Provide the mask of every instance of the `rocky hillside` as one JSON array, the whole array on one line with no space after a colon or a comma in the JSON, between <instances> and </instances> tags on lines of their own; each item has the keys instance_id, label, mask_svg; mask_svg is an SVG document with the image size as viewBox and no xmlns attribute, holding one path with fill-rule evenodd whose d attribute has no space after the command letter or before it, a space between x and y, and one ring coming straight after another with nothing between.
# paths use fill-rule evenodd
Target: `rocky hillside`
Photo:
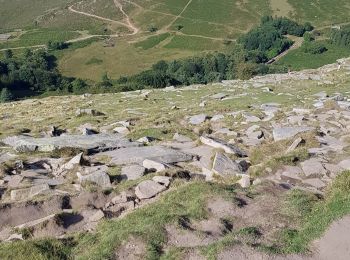
<instances>
[{"instance_id":1,"label":"rocky hillside","mask_svg":"<svg viewBox=\"0 0 350 260\"><path fill-rule=\"evenodd\" d=\"M43 259L61 259L76 256L83 259L143 259L147 257L151 259L243 259L247 256L269 258L268 253L304 253L312 249L311 240L320 237L331 222L350 212L346 207L336 208L329 214L328 202L337 197L331 192L343 182L350 167L349 143L350 139L350 102L349 89L350 59L344 59L320 69L259 77L246 81L227 81L215 84L111 94L56 97L28 100L0 105L1 126L0 167L0 240L0 258L5 259L21 259L20 252L29 246L31 257ZM51 246L63 241L68 250L44 252L37 244L47 238ZM310 222L317 207L323 207L325 220L317 227ZM327 251L321 247L311 259L327 259Z\"/></svg>"}]
</instances>

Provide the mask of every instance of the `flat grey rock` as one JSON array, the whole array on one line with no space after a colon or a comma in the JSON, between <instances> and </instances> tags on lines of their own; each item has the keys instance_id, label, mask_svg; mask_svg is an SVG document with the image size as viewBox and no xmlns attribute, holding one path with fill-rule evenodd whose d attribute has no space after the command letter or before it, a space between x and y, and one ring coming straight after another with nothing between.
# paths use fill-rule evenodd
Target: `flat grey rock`
<instances>
[{"instance_id":1,"label":"flat grey rock","mask_svg":"<svg viewBox=\"0 0 350 260\"><path fill-rule=\"evenodd\" d=\"M173 137L173 141L174 140L181 143L192 142L192 139L186 136L182 135L178 133L175 133Z\"/></svg>"},{"instance_id":2,"label":"flat grey rock","mask_svg":"<svg viewBox=\"0 0 350 260\"><path fill-rule=\"evenodd\" d=\"M166 186L160 184L152 180L147 180L140 183L140 184L136 186L135 191L136 196L141 200L143 199L147 199L151 198L155 196L161 192L165 190L166 190Z\"/></svg>"},{"instance_id":3,"label":"flat grey rock","mask_svg":"<svg viewBox=\"0 0 350 260\"><path fill-rule=\"evenodd\" d=\"M88 182L94 183L103 188L107 188L111 186L111 184L109 176L107 173L108 167L104 166L96 166L94 167L89 167L84 169L84 175L79 172L77 172L78 181L83 184L83 183Z\"/></svg>"},{"instance_id":4,"label":"flat grey rock","mask_svg":"<svg viewBox=\"0 0 350 260\"><path fill-rule=\"evenodd\" d=\"M16 201L29 199L44 192L49 191L50 189L48 184L41 184L39 185L33 186L29 188L13 190L11 192L11 200L15 200Z\"/></svg>"},{"instance_id":5,"label":"flat grey rock","mask_svg":"<svg viewBox=\"0 0 350 260\"><path fill-rule=\"evenodd\" d=\"M205 122L208 118L209 117L205 114L198 114L200 115L195 115L190 117L189 119L189 123L193 125L199 125Z\"/></svg>"},{"instance_id":6,"label":"flat grey rock","mask_svg":"<svg viewBox=\"0 0 350 260\"><path fill-rule=\"evenodd\" d=\"M143 167L139 165L128 165L130 166L125 166L122 168L121 175L124 178L128 180L135 180L141 178L145 173L146 169Z\"/></svg>"},{"instance_id":7,"label":"flat grey rock","mask_svg":"<svg viewBox=\"0 0 350 260\"><path fill-rule=\"evenodd\" d=\"M298 167L294 166L284 166L282 170L280 172L280 176L282 180L286 180L294 182L297 182L302 181L303 173L302 169Z\"/></svg>"},{"instance_id":8,"label":"flat grey rock","mask_svg":"<svg viewBox=\"0 0 350 260\"><path fill-rule=\"evenodd\" d=\"M211 98L220 100L228 96L227 94L222 93L218 93L216 94L211 96Z\"/></svg>"},{"instance_id":9,"label":"flat grey rock","mask_svg":"<svg viewBox=\"0 0 350 260\"><path fill-rule=\"evenodd\" d=\"M158 172L162 171L170 167L167 166L167 165L161 162L155 160L145 159L142 164L143 166L144 167L149 170L156 170L154 171Z\"/></svg>"},{"instance_id":10,"label":"flat grey rock","mask_svg":"<svg viewBox=\"0 0 350 260\"><path fill-rule=\"evenodd\" d=\"M278 141L288 139L293 137L298 134L305 132L308 132L314 130L314 128L313 127L301 126L299 127L284 127L274 128L273 131L273 136L275 141Z\"/></svg>"},{"instance_id":11,"label":"flat grey rock","mask_svg":"<svg viewBox=\"0 0 350 260\"><path fill-rule=\"evenodd\" d=\"M154 181L158 183L167 187L169 186L172 179L171 177L163 176L155 176L151 179Z\"/></svg>"},{"instance_id":12,"label":"flat grey rock","mask_svg":"<svg viewBox=\"0 0 350 260\"><path fill-rule=\"evenodd\" d=\"M119 135L113 134L97 134L95 135L86 136L78 135L62 135L57 137L41 138L37 138L26 136L19 136L7 137L1 141L7 145L12 146L15 150L23 152L31 152L35 151L48 152L53 151L57 149L68 148L74 148L86 150L90 150L94 149L101 150L115 149L127 147L132 147L139 146L139 144L131 142L123 137Z\"/></svg>"},{"instance_id":13,"label":"flat grey rock","mask_svg":"<svg viewBox=\"0 0 350 260\"><path fill-rule=\"evenodd\" d=\"M240 164L232 160L224 154L222 153L216 153L213 163L213 167L212 170L216 173L223 176L234 176L243 174L243 170Z\"/></svg>"},{"instance_id":14,"label":"flat grey rock","mask_svg":"<svg viewBox=\"0 0 350 260\"><path fill-rule=\"evenodd\" d=\"M163 163L168 164L174 164L172 163L191 161L193 156L170 148L159 146L145 146L141 147L132 147L121 149L111 151L97 154L95 155L98 156L105 155L111 158L111 163L118 165L137 164L141 164L145 159L149 159L156 160Z\"/></svg>"},{"instance_id":15,"label":"flat grey rock","mask_svg":"<svg viewBox=\"0 0 350 260\"><path fill-rule=\"evenodd\" d=\"M319 159L313 158L311 159L310 159L301 163L301 166L304 173L306 177L317 176L321 176L321 177L327 174L327 172L322 163Z\"/></svg>"},{"instance_id":16,"label":"flat grey rock","mask_svg":"<svg viewBox=\"0 0 350 260\"><path fill-rule=\"evenodd\" d=\"M327 186L326 185L322 180L321 180L317 178L313 178L311 179L307 179L302 181L302 183L307 185L310 186L311 186L317 189L321 189Z\"/></svg>"}]
</instances>

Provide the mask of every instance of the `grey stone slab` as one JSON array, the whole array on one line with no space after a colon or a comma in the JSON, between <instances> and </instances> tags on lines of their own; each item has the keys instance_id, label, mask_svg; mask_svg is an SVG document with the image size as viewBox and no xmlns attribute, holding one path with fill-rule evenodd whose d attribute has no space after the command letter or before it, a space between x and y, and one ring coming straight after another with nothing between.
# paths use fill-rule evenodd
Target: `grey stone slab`
<instances>
[{"instance_id":1,"label":"grey stone slab","mask_svg":"<svg viewBox=\"0 0 350 260\"><path fill-rule=\"evenodd\" d=\"M135 191L136 196L140 199L147 199L151 198L155 196L161 192L165 190L166 190L166 186L159 184L156 182L152 180L147 180L140 183L140 184L136 186Z\"/></svg>"},{"instance_id":2,"label":"grey stone slab","mask_svg":"<svg viewBox=\"0 0 350 260\"><path fill-rule=\"evenodd\" d=\"M230 159L229 157L222 153L216 153L213 164L213 166L212 170L216 173L223 176L234 176L238 175L243 174L243 170L240 164Z\"/></svg>"},{"instance_id":3,"label":"grey stone slab","mask_svg":"<svg viewBox=\"0 0 350 260\"><path fill-rule=\"evenodd\" d=\"M129 164L141 164L146 159L153 159L163 163L170 164L181 162L192 161L193 156L170 148L159 146L145 146L143 147L131 147L97 154L96 156L105 155L111 158L111 163L118 165Z\"/></svg>"},{"instance_id":4,"label":"grey stone slab","mask_svg":"<svg viewBox=\"0 0 350 260\"><path fill-rule=\"evenodd\" d=\"M314 128L313 127L301 126L299 127L284 127L274 128L273 131L273 136L275 141L278 141L288 139L293 137L298 134L305 132L308 132L314 130Z\"/></svg>"},{"instance_id":5,"label":"grey stone slab","mask_svg":"<svg viewBox=\"0 0 350 260\"><path fill-rule=\"evenodd\" d=\"M119 135L113 134L97 134L89 136L75 135L62 135L57 137L41 138L35 138L27 136L18 136L8 137L2 140L3 143L23 152L30 152L37 151L48 152L52 151L56 149L67 148L74 148L88 150L93 149L104 150L121 148L126 147L133 147L138 146L141 144L133 143Z\"/></svg>"}]
</instances>

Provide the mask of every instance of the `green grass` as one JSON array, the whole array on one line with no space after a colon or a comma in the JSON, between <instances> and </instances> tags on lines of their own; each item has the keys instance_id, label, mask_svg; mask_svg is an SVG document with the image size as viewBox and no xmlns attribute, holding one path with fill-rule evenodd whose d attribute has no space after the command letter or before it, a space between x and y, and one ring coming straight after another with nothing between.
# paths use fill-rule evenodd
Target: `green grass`
<instances>
[{"instance_id":1,"label":"green grass","mask_svg":"<svg viewBox=\"0 0 350 260\"><path fill-rule=\"evenodd\" d=\"M170 33L163 33L163 34L152 36L148 38L145 40L139 42L134 45L137 47L139 47L143 49L143 50L147 50L156 46L162 42L170 36Z\"/></svg>"},{"instance_id":2,"label":"green grass","mask_svg":"<svg viewBox=\"0 0 350 260\"><path fill-rule=\"evenodd\" d=\"M342 47L335 45L331 44L327 41L323 41L328 50L321 54L311 54L303 52L302 48L290 51L287 55L277 62L277 64L287 66L294 70L312 69L320 67L324 65L336 62L336 60L341 58L350 56L350 48Z\"/></svg>"},{"instance_id":3,"label":"green grass","mask_svg":"<svg viewBox=\"0 0 350 260\"><path fill-rule=\"evenodd\" d=\"M35 259L36 260L60 260L71 259L71 250L74 244L69 240L61 240L61 241L54 239L40 239L38 240L32 240L22 241L10 243L0 243L0 259L8 260L12 259L21 260Z\"/></svg>"},{"instance_id":4,"label":"green grass","mask_svg":"<svg viewBox=\"0 0 350 260\"><path fill-rule=\"evenodd\" d=\"M288 254L293 253L304 253L308 251L308 247L312 241L322 236L331 223L350 213L350 172L346 171L336 177L327 194L325 199L317 202L315 197L309 194L302 194L302 192L293 191L287 199L287 203L291 210L298 213L295 216L301 223L299 228L295 229L287 229L281 234L282 244L279 245L277 252Z\"/></svg>"},{"instance_id":5,"label":"green grass","mask_svg":"<svg viewBox=\"0 0 350 260\"><path fill-rule=\"evenodd\" d=\"M173 39L169 43L164 46L165 48L170 49L177 49L198 50L203 51L208 50L217 50L221 48L219 47L224 47L223 41L214 40L203 38L187 36L177 35L173 37Z\"/></svg>"},{"instance_id":6,"label":"green grass","mask_svg":"<svg viewBox=\"0 0 350 260\"><path fill-rule=\"evenodd\" d=\"M29 31L20 36L18 39L14 39L3 43L0 43L0 49L7 48L25 47L28 46L40 45L47 44L48 41L59 42L65 41L78 37L79 35L77 32L61 30L41 29L39 30L35 30Z\"/></svg>"}]
</instances>

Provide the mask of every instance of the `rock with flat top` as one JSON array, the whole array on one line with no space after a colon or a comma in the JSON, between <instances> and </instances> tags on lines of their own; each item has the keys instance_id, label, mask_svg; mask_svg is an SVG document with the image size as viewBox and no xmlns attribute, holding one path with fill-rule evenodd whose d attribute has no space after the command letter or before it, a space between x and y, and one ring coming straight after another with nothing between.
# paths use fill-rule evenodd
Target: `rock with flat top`
<instances>
[{"instance_id":1,"label":"rock with flat top","mask_svg":"<svg viewBox=\"0 0 350 260\"><path fill-rule=\"evenodd\" d=\"M130 166L125 166L122 168L121 175L124 178L128 180L135 180L140 178L144 175L146 171L145 167L143 167L139 165L128 165Z\"/></svg>"},{"instance_id":2,"label":"rock with flat top","mask_svg":"<svg viewBox=\"0 0 350 260\"><path fill-rule=\"evenodd\" d=\"M192 139L186 136L182 135L178 133L175 133L173 137L173 141L174 140L181 143L192 142Z\"/></svg>"},{"instance_id":3,"label":"rock with flat top","mask_svg":"<svg viewBox=\"0 0 350 260\"><path fill-rule=\"evenodd\" d=\"M63 166L62 168L65 170L71 170L75 168L75 167L80 165L82 161L83 153L80 153L74 157L64 165Z\"/></svg>"},{"instance_id":4,"label":"rock with flat top","mask_svg":"<svg viewBox=\"0 0 350 260\"><path fill-rule=\"evenodd\" d=\"M350 170L350 159L345 159L347 160L344 160L339 163L338 164L339 167L345 170Z\"/></svg>"},{"instance_id":5,"label":"rock with flat top","mask_svg":"<svg viewBox=\"0 0 350 260\"><path fill-rule=\"evenodd\" d=\"M16 201L29 199L35 196L43 193L50 190L49 185L47 184L39 184L41 185L36 185L29 188L13 190L11 192L11 200L12 200Z\"/></svg>"},{"instance_id":6,"label":"rock with flat top","mask_svg":"<svg viewBox=\"0 0 350 260\"><path fill-rule=\"evenodd\" d=\"M317 178L313 178L311 179L307 179L302 181L302 183L308 186L311 186L317 189L321 189L327 186L326 185L322 180L321 180Z\"/></svg>"},{"instance_id":7,"label":"rock with flat top","mask_svg":"<svg viewBox=\"0 0 350 260\"><path fill-rule=\"evenodd\" d=\"M282 127L274 128L273 131L273 136L275 141L279 141L288 139L293 137L298 134L311 131L315 129L313 127L301 126L299 127Z\"/></svg>"},{"instance_id":8,"label":"rock with flat top","mask_svg":"<svg viewBox=\"0 0 350 260\"><path fill-rule=\"evenodd\" d=\"M96 222L104 218L104 216L105 216L103 211L101 210L99 210L89 218L89 222Z\"/></svg>"},{"instance_id":9,"label":"rock with flat top","mask_svg":"<svg viewBox=\"0 0 350 260\"><path fill-rule=\"evenodd\" d=\"M318 176L322 177L322 176L326 175L327 171L326 170L323 166L322 162L319 159L313 158L311 159L310 159L301 163L301 166L305 176L309 177L314 176L314 177Z\"/></svg>"},{"instance_id":10,"label":"rock with flat top","mask_svg":"<svg viewBox=\"0 0 350 260\"><path fill-rule=\"evenodd\" d=\"M85 168L83 174L79 172L77 173L78 181L82 184L88 182L94 183L103 188L107 188L111 186L111 184L109 176L107 173L108 167L104 166L94 166L96 167L91 167Z\"/></svg>"},{"instance_id":11,"label":"rock with flat top","mask_svg":"<svg viewBox=\"0 0 350 260\"><path fill-rule=\"evenodd\" d=\"M305 140L300 137L295 140L293 142L288 148L286 151L286 154L291 152L295 150L298 146L306 142L305 141Z\"/></svg>"},{"instance_id":12,"label":"rock with flat top","mask_svg":"<svg viewBox=\"0 0 350 260\"><path fill-rule=\"evenodd\" d=\"M145 159L142 164L144 168L148 169L149 170L156 170L156 172L159 172L164 170L168 168L169 168L166 164L156 161L157 160Z\"/></svg>"},{"instance_id":13,"label":"rock with flat top","mask_svg":"<svg viewBox=\"0 0 350 260\"><path fill-rule=\"evenodd\" d=\"M165 190L166 190L166 186L159 184L156 182L152 180L147 180L140 183L140 184L136 186L135 190L135 194L140 200L152 198L153 197Z\"/></svg>"},{"instance_id":14,"label":"rock with flat top","mask_svg":"<svg viewBox=\"0 0 350 260\"><path fill-rule=\"evenodd\" d=\"M232 144L229 144L222 140L215 138L203 136L201 136L200 139L202 143L217 149L223 149L226 153L230 154L234 154L240 157L246 157L247 155L247 153L236 146Z\"/></svg>"},{"instance_id":15,"label":"rock with flat top","mask_svg":"<svg viewBox=\"0 0 350 260\"><path fill-rule=\"evenodd\" d=\"M114 134L110 134L102 133L100 134L92 135L88 136L78 135L63 135L56 137L41 138L37 138L26 136L18 136L8 137L2 140L4 144L11 146L16 150L22 152L35 152L33 151L50 152L58 149L69 148L73 148L85 150L106 150L123 148L128 147L135 147L141 144L131 142L120 135Z\"/></svg>"},{"instance_id":16,"label":"rock with flat top","mask_svg":"<svg viewBox=\"0 0 350 260\"><path fill-rule=\"evenodd\" d=\"M190 117L189 119L189 123L193 125L199 125L205 122L208 118L209 117L205 114L201 114L199 115L195 115Z\"/></svg>"},{"instance_id":17,"label":"rock with flat top","mask_svg":"<svg viewBox=\"0 0 350 260\"><path fill-rule=\"evenodd\" d=\"M282 180L285 180L293 182L298 182L302 181L303 173L302 169L298 167L294 166L284 166L282 170L280 170L280 176Z\"/></svg>"},{"instance_id":18,"label":"rock with flat top","mask_svg":"<svg viewBox=\"0 0 350 260\"><path fill-rule=\"evenodd\" d=\"M167 187L169 186L172 178L171 177L163 176L155 176L151 179L154 181L158 183Z\"/></svg>"},{"instance_id":19,"label":"rock with flat top","mask_svg":"<svg viewBox=\"0 0 350 260\"><path fill-rule=\"evenodd\" d=\"M162 163L167 164L172 164L174 163L192 161L193 156L189 154L181 152L177 150L161 146L154 145L154 146L131 147L123 149L119 149L102 153L96 155L97 157L102 156L107 156L111 159L111 163L117 165L138 164L142 164L143 161L147 159L155 160Z\"/></svg>"}]
</instances>

